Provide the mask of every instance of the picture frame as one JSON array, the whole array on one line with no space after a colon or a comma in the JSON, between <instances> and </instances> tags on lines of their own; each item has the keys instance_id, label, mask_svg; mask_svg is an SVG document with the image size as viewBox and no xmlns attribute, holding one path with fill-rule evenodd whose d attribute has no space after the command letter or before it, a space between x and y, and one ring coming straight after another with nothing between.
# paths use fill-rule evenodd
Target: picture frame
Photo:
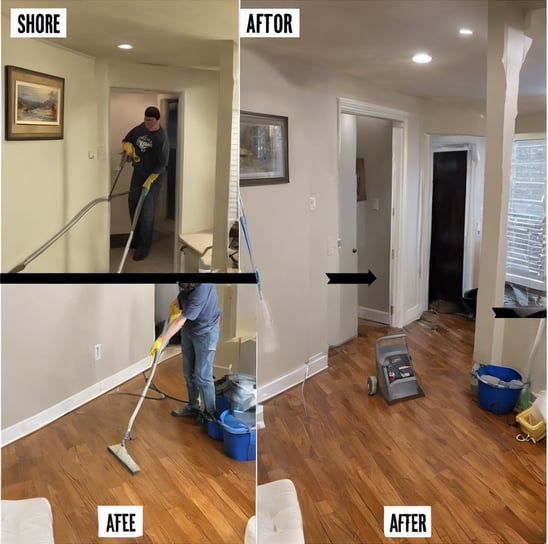
<instances>
[{"instance_id":1,"label":"picture frame","mask_svg":"<svg viewBox=\"0 0 548 544\"><path fill-rule=\"evenodd\" d=\"M357 201L362 201L367 200L366 192L365 173L365 162L363 158L356 158L356 170L357 192Z\"/></svg>"},{"instance_id":2,"label":"picture frame","mask_svg":"<svg viewBox=\"0 0 548 544\"><path fill-rule=\"evenodd\" d=\"M240 186L252 186L289 183L288 138L288 118L283 116L246 112L241 112L240 117Z\"/></svg>"},{"instance_id":3,"label":"picture frame","mask_svg":"<svg viewBox=\"0 0 548 544\"><path fill-rule=\"evenodd\" d=\"M33 71L14 66L6 66L5 119L5 140L37 140L64 139L64 78Z\"/></svg>"}]
</instances>

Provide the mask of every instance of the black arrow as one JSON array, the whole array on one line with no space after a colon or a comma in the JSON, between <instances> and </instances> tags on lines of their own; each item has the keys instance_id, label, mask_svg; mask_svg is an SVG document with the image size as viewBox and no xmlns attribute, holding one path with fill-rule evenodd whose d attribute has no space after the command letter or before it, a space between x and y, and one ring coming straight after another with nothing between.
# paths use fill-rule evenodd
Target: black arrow
<instances>
[{"instance_id":1,"label":"black arrow","mask_svg":"<svg viewBox=\"0 0 548 544\"><path fill-rule=\"evenodd\" d=\"M546 313L546 308L542 307L494 307L493 310L495 314L495 318L545 318L547 314Z\"/></svg>"},{"instance_id":2,"label":"black arrow","mask_svg":"<svg viewBox=\"0 0 548 544\"><path fill-rule=\"evenodd\" d=\"M328 284L364 284L371 285L375 281L376 277L369 269L368 273L326 273L329 279Z\"/></svg>"},{"instance_id":3,"label":"black arrow","mask_svg":"<svg viewBox=\"0 0 548 544\"><path fill-rule=\"evenodd\" d=\"M38 283L49 284L80 284L84 283L95 284L106 284L125 283L129 284L158 283L194 282L199 283L230 284L257 284L257 276L253 273L209 273L124 273L120 274L108 273L0 273L0 284L34 284Z\"/></svg>"}]
</instances>

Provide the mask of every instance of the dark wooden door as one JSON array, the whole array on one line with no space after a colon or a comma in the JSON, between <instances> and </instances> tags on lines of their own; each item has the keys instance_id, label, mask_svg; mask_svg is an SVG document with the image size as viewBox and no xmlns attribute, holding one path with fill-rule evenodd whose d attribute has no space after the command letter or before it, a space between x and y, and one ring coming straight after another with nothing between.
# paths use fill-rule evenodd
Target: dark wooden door
<instances>
[{"instance_id":1,"label":"dark wooden door","mask_svg":"<svg viewBox=\"0 0 548 544\"><path fill-rule=\"evenodd\" d=\"M459 302L462 296L465 215L466 197L467 159L467 151L434 152L433 177L432 225L430 253L429 302L436 300Z\"/></svg>"}]
</instances>

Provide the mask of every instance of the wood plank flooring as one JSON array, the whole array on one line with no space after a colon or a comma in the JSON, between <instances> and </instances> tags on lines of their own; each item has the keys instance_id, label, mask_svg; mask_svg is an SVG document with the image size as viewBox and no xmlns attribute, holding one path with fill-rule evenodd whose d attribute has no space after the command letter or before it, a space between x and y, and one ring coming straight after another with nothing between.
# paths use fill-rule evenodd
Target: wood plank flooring
<instances>
[{"instance_id":1,"label":"wood plank flooring","mask_svg":"<svg viewBox=\"0 0 548 544\"><path fill-rule=\"evenodd\" d=\"M16 499L43 496L49 499L52 507L55 542L59 544L97 543L97 505L144 505L144 537L140 539L123 539L119 541L159 544L233 543L243 541L247 519L255 513L255 461L234 461L223 452L223 442L211 439L203 427L196 425L193 418L175 418L170 415L171 410L181 404L173 400L144 400L131 434L137 439L128 443L128 451L142 470L136 475L131 475L107 449L108 445L120 443L126 430L129 418L137 403L137 398L118 394L106 394L40 430L7 446L2 449L2 499ZM174 397L187 398L179 355L159 365L154 380L159 388ZM144 383L143 376L138 376L119 388L121 392L141 393Z\"/></svg>"},{"instance_id":2,"label":"wood plank flooring","mask_svg":"<svg viewBox=\"0 0 548 544\"><path fill-rule=\"evenodd\" d=\"M306 543L355 543L406 542L386 539L383 532L384 505L430 505L432 509L432 539L412 539L408 542L540 544L546 542L546 440L537 444L517 442L515 437L518 432L513 415L497 415L484 411L470 392L474 323L458 316L440 315L438 326L431 327L422 322L415 322L406 327L415 370L426 396L388 405L380 394L367 396L367 376L376 374L374 347L376 338L396 331L383 325L360 321L358 338L332 351L328 369L305 382L306 417L299 385L265 403L264 414L266 428L258 432L258 484L286 477L295 483L303 515Z\"/></svg>"}]
</instances>

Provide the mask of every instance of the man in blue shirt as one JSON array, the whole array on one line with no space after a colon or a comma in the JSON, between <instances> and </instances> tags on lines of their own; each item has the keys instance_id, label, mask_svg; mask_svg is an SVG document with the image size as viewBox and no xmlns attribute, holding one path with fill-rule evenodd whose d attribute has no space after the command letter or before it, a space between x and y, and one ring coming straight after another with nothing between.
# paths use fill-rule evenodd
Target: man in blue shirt
<instances>
[{"instance_id":1,"label":"man in blue shirt","mask_svg":"<svg viewBox=\"0 0 548 544\"><path fill-rule=\"evenodd\" d=\"M179 283L179 296L171 303L171 312L170 323L165 333L157 338L151 347L150 356L154 355L156 351L167 345L174 334L181 330L181 337L183 364L183 370L188 392L188 404L173 411L172 416L186 416L200 413L199 399L200 395L202 399L202 413L207 418L211 418L215 410L215 387L213 377L213 361L220 332L219 327L220 311L215 284Z\"/></svg>"}]
</instances>

